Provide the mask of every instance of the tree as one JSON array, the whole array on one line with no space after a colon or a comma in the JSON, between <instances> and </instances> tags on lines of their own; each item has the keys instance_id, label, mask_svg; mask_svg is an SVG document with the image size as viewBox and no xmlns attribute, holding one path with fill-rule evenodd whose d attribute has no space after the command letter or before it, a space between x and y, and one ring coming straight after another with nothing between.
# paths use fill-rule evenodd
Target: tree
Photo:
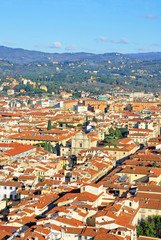
<instances>
[{"instance_id":1,"label":"tree","mask_svg":"<svg viewBox=\"0 0 161 240\"><path fill-rule=\"evenodd\" d=\"M2 88L4 89L2 90L7 92L8 88L9 89L11 88L9 86L5 86Z\"/></svg>"},{"instance_id":2,"label":"tree","mask_svg":"<svg viewBox=\"0 0 161 240\"><path fill-rule=\"evenodd\" d=\"M31 104L31 99L28 99L28 102L26 103Z\"/></svg>"},{"instance_id":3,"label":"tree","mask_svg":"<svg viewBox=\"0 0 161 240\"><path fill-rule=\"evenodd\" d=\"M51 124L51 120L48 120L48 123L47 130L51 130L52 128Z\"/></svg>"},{"instance_id":4,"label":"tree","mask_svg":"<svg viewBox=\"0 0 161 240\"><path fill-rule=\"evenodd\" d=\"M141 220L140 226L137 226L137 234L139 235L148 236L155 237L156 235L155 227L153 223L151 223L147 220L143 220L142 222Z\"/></svg>"},{"instance_id":5,"label":"tree","mask_svg":"<svg viewBox=\"0 0 161 240\"><path fill-rule=\"evenodd\" d=\"M39 177L38 180L40 182L44 182L45 178L43 177Z\"/></svg>"},{"instance_id":6,"label":"tree","mask_svg":"<svg viewBox=\"0 0 161 240\"><path fill-rule=\"evenodd\" d=\"M143 236L144 235L143 231L142 226L137 226L136 230L137 228L137 235L140 236L140 235Z\"/></svg>"},{"instance_id":7,"label":"tree","mask_svg":"<svg viewBox=\"0 0 161 240\"><path fill-rule=\"evenodd\" d=\"M56 143L56 144L55 148L58 156L60 156L60 147L59 143Z\"/></svg>"},{"instance_id":8,"label":"tree","mask_svg":"<svg viewBox=\"0 0 161 240\"><path fill-rule=\"evenodd\" d=\"M110 105L107 105L106 109L104 110L107 112L108 112Z\"/></svg>"},{"instance_id":9,"label":"tree","mask_svg":"<svg viewBox=\"0 0 161 240\"><path fill-rule=\"evenodd\" d=\"M94 115L93 120L93 122L97 123L98 121L98 120Z\"/></svg>"},{"instance_id":10,"label":"tree","mask_svg":"<svg viewBox=\"0 0 161 240\"><path fill-rule=\"evenodd\" d=\"M106 146L110 146L108 147L112 146L117 147L117 144L115 139L114 139L110 136L106 136L104 140L103 142L102 140L102 144Z\"/></svg>"},{"instance_id":11,"label":"tree","mask_svg":"<svg viewBox=\"0 0 161 240\"><path fill-rule=\"evenodd\" d=\"M109 135L114 137L115 133L115 130L111 127L109 130Z\"/></svg>"},{"instance_id":12,"label":"tree","mask_svg":"<svg viewBox=\"0 0 161 240\"><path fill-rule=\"evenodd\" d=\"M51 142L49 142L48 145L48 152L51 152L52 148L51 147Z\"/></svg>"},{"instance_id":13,"label":"tree","mask_svg":"<svg viewBox=\"0 0 161 240\"><path fill-rule=\"evenodd\" d=\"M153 162L152 166L155 168L156 166L157 168L157 163L156 162L157 161Z\"/></svg>"},{"instance_id":14,"label":"tree","mask_svg":"<svg viewBox=\"0 0 161 240\"><path fill-rule=\"evenodd\" d=\"M139 235L152 237L156 237L160 238L161 236L161 217L159 215L155 215L157 216L154 216L145 220L142 220L138 226L137 227L137 234L139 237Z\"/></svg>"},{"instance_id":15,"label":"tree","mask_svg":"<svg viewBox=\"0 0 161 240\"><path fill-rule=\"evenodd\" d=\"M83 127L83 124L78 123L80 124L76 125L79 127Z\"/></svg>"},{"instance_id":16,"label":"tree","mask_svg":"<svg viewBox=\"0 0 161 240\"><path fill-rule=\"evenodd\" d=\"M129 104L123 109L126 110L131 111L132 109L132 108L131 104Z\"/></svg>"},{"instance_id":17,"label":"tree","mask_svg":"<svg viewBox=\"0 0 161 240\"><path fill-rule=\"evenodd\" d=\"M120 131L122 135L122 137L127 137L128 133L128 129L126 128L119 128Z\"/></svg>"},{"instance_id":18,"label":"tree","mask_svg":"<svg viewBox=\"0 0 161 240\"><path fill-rule=\"evenodd\" d=\"M118 127L115 132L117 138L120 139L122 138L122 135L120 130L119 129Z\"/></svg>"},{"instance_id":19,"label":"tree","mask_svg":"<svg viewBox=\"0 0 161 240\"><path fill-rule=\"evenodd\" d=\"M157 216L154 216L154 222L157 234L156 236L159 237L161 237L161 217L159 215L155 215Z\"/></svg>"},{"instance_id":20,"label":"tree","mask_svg":"<svg viewBox=\"0 0 161 240\"><path fill-rule=\"evenodd\" d=\"M46 142L45 141L44 148L47 152L48 150L48 143Z\"/></svg>"},{"instance_id":21,"label":"tree","mask_svg":"<svg viewBox=\"0 0 161 240\"><path fill-rule=\"evenodd\" d=\"M31 84L27 83L27 85L25 87L25 91L27 92L31 92L33 89Z\"/></svg>"}]
</instances>

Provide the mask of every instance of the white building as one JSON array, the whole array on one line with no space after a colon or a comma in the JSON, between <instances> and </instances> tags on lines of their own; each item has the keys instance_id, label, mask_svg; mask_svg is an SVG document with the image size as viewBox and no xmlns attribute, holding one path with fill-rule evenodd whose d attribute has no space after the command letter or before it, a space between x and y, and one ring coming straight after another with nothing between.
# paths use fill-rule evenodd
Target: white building
<instances>
[{"instance_id":1,"label":"white building","mask_svg":"<svg viewBox=\"0 0 161 240\"><path fill-rule=\"evenodd\" d=\"M88 110L88 106L80 105L75 105L74 107L73 105L73 110L74 110L80 113L85 112Z\"/></svg>"},{"instance_id":2,"label":"white building","mask_svg":"<svg viewBox=\"0 0 161 240\"><path fill-rule=\"evenodd\" d=\"M49 107L49 101L47 100L40 100L39 102L38 100L38 105L39 103L41 107L44 108Z\"/></svg>"},{"instance_id":3,"label":"white building","mask_svg":"<svg viewBox=\"0 0 161 240\"><path fill-rule=\"evenodd\" d=\"M8 89L7 92L8 95L13 95L14 93L14 89Z\"/></svg>"},{"instance_id":4,"label":"white building","mask_svg":"<svg viewBox=\"0 0 161 240\"><path fill-rule=\"evenodd\" d=\"M12 182L10 181L8 182L0 182L0 200L7 198L8 199L15 200L19 198L19 194L17 192L18 187L19 189L20 183L16 182Z\"/></svg>"}]
</instances>

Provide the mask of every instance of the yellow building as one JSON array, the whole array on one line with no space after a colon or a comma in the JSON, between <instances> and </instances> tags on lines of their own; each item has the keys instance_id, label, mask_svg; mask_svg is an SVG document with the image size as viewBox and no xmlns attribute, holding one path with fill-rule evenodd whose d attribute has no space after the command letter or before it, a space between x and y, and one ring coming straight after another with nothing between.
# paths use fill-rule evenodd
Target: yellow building
<instances>
[{"instance_id":1,"label":"yellow building","mask_svg":"<svg viewBox=\"0 0 161 240\"><path fill-rule=\"evenodd\" d=\"M47 93L47 87L45 85L41 85L40 88L41 89L46 91Z\"/></svg>"}]
</instances>

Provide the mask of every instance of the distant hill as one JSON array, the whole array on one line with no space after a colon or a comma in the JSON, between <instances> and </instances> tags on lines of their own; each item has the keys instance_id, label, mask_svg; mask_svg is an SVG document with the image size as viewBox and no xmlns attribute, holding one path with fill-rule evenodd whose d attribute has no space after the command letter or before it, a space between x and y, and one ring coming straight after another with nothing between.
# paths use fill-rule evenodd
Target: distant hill
<instances>
[{"instance_id":1,"label":"distant hill","mask_svg":"<svg viewBox=\"0 0 161 240\"><path fill-rule=\"evenodd\" d=\"M18 48L11 48L3 46L0 46L0 59L3 60L21 64L36 62L49 62L54 61L58 62L71 61L87 60L92 61L112 61L110 60L117 61L122 60L130 58L146 61L144 60L157 60L161 59L161 52L145 53L130 54L112 53L98 54L79 52L81 53L60 53L62 54L56 53L48 53L44 52L27 50Z\"/></svg>"},{"instance_id":2,"label":"distant hill","mask_svg":"<svg viewBox=\"0 0 161 240\"><path fill-rule=\"evenodd\" d=\"M132 57L139 60L145 61L160 60L161 58L161 52L150 52L148 53L140 53L130 54L126 54L130 57Z\"/></svg>"},{"instance_id":3,"label":"distant hill","mask_svg":"<svg viewBox=\"0 0 161 240\"><path fill-rule=\"evenodd\" d=\"M37 51L26 50L18 48L12 48L1 46L0 47L0 57L2 60L6 60L14 63L25 64L23 63L40 62L49 62L54 61L58 62L73 61L85 60L96 61L116 60L119 60L123 58L127 58L127 56L119 53L113 53L97 54L80 52L78 53L60 53L62 54L56 53L48 53Z\"/></svg>"}]
</instances>

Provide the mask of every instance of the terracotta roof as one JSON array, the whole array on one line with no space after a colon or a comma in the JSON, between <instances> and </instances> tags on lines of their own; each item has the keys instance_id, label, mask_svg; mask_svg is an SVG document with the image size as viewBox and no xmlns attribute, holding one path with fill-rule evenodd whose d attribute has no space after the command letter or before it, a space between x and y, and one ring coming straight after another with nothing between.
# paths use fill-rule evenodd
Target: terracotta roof
<instances>
[{"instance_id":1,"label":"terracotta roof","mask_svg":"<svg viewBox=\"0 0 161 240\"><path fill-rule=\"evenodd\" d=\"M155 170L156 171L153 167L153 170L152 168L150 169L146 167L140 166L138 166L132 167L127 166L120 171L122 173L140 174L144 174L146 175L155 174ZM161 173L161 168L159 171L160 175Z\"/></svg>"},{"instance_id":2,"label":"terracotta roof","mask_svg":"<svg viewBox=\"0 0 161 240\"><path fill-rule=\"evenodd\" d=\"M139 205L140 203L140 207L142 208L151 209L161 210L161 200L149 199L151 200L148 199L144 200L146 199L141 199Z\"/></svg>"},{"instance_id":3,"label":"terracotta roof","mask_svg":"<svg viewBox=\"0 0 161 240\"><path fill-rule=\"evenodd\" d=\"M124 240L124 237L114 235L114 234L99 233L94 237L94 240Z\"/></svg>"},{"instance_id":4,"label":"terracotta roof","mask_svg":"<svg viewBox=\"0 0 161 240\"><path fill-rule=\"evenodd\" d=\"M129 130L131 132L137 131L135 132L153 132L153 130L147 129L134 128Z\"/></svg>"},{"instance_id":5,"label":"terracotta roof","mask_svg":"<svg viewBox=\"0 0 161 240\"><path fill-rule=\"evenodd\" d=\"M11 156L17 155L24 152L28 151L32 149L36 149L36 147L35 146L25 145L19 145L19 146L13 149L11 149L4 152Z\"/></svg>"},{"instance_id":6,"label":"terracotta roof","mask_svg":"<svg viewBox=\"0 0 161 240\"><path fill-rule=\"evenodd\" d=\"M138 191L136 192L144 192L153 193L157 193L161 194L161 186L155 185L149 185L145 186L143 185L139 185L138 187Z\"/></svg>"},{"instance_id":7,"label":"terracotta roof","mask_svg":"<svg viewBox=\"0 0 161 240\"><path fill-rule=\"evenodd\" d=\"M79 201L82 202L80 201L94 202L99 198L102 193L99 195L98 196L90 193L88 192L82 192L84 193L80 193L77 195L77 199L74 201Z\"/></svg>"},{"instance_id":8,"label":"terracotta roof","mask_svg":"<svg viewBox=\"0 0 161 240\"><path fill-rule=\"evenodd\" d=\"M0 186L12 186L19 187L22 185L18 182L13 181L9 181L3 182L5 181L0 181Z\"/></svg>"},{"instance_id":9,"label":"terracotta roof","mask_svg":"<svg viewBox=\"0 0 161 240\"><path fill-rule=\"evenodd\" d=\"M160 240L160 238L149 237L145 236L139 236L138 240Z\"/></svg>"}]
</instances>

